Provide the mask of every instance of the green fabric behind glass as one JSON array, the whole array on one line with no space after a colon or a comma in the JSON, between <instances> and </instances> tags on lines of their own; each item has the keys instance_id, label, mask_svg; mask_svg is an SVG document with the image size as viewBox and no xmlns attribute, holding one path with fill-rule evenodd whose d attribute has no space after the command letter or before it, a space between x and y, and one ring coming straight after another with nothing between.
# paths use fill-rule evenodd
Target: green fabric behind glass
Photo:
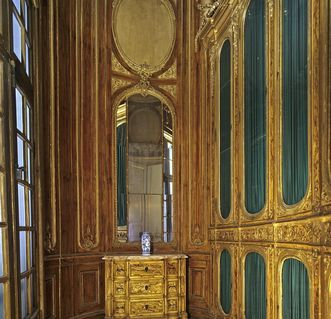
<instances>
[{"instance_id":1,"label":"green fabric behind glass","mask_svg":"<svg viewBox=\"0 0 331 319\"><path fill-rule=\"evenodd\" d=\"M305 265L301 262L295 259L286 259L283 266L282 277L282 292L283 300L282 298L283 319L309 319L309 279L307 271Z\"/></svg>"},{"instance_id":2,"label":"green fabric behind glass","mask_svg":"<svg viewBox=\"0 0 331 319\"><path fill-rule=\"evenodd\" d=\"M117 218L117 222L118 226L122 226L126 225L127 198L126 191L126 134L126 124L122 124L117 127Z\"/></svg>"},{"instance_id":3,"label":"green fabric behind glass","mask_svg":"<svg viewBox=\"0 0 331 319\"><path fill-rule=\"evenodd\" d=\"M252 0L248 8L245 19L244 42L244 116L245 137L244 139L245 163L245 205L247 212L254 214L259 212L263 208L265 203L266 183L266 96L265 63L265 1L259 0Z\"/></svg>"},{"instance_id":4,"label":"green fabric behind glass","mask_svg":"<svg viewBox=\"0 0 331 319\"><path fill-rule=\"evenodd\" d=\"M231 273L231 257L228 251L227 250L223 250L221 254L220 261L220 295L220 302L223 310L226 314L230 313L231 307L232 284L231 279L232 278Z\"/></svg>"},{"instance_id":5,"label":"green fabric behind glass","mask_svg":"<svg viewBox=\"0 0 331 319\"><path fill-rule=\"evenodd\" d=\"M283 199L286 204L292 205L300 201L306 193L308 177L308 101L307 72L308 35L307 30L307 0L284 0L283 3L283 102L283 112L282 175Z\"/></svg>"},{"instance_id":6,"label":"green fabric behind glass","mask_svg":"<svg viewBox=\"0 0 331 319\"><path fill-rule=\"evenodd\" d=\"M221 214L223 218L227 218L229 216L231 208L231 55L231 49L229 40L226 40L222 47L220 59L220 184Z\"/></svg>"},{"instance_id":7,"label":"green fabric behind glass","mask_svg":"<svg viewBox=\"0 0 331 319\"><path fill-rule=\"evenodd\" d=\"M254 252L247 254L245 262L245 319L266 319L266 282L265 263L263 257L259 254Z\"/></svg>"}]
</instances>

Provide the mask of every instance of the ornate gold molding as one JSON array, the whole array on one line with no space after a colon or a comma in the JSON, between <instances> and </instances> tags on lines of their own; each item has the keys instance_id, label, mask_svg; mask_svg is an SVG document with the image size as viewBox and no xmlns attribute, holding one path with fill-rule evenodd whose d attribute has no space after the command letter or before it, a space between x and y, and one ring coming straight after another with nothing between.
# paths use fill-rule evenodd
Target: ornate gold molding
<instances>
[{"instance_id":1,"label":"ornate gold molding","mask_svg":"<svg viewBox=\"0 0 331 319\"><path fill-rule=\"evenodd\" d=\"M230 229L224 230L220 229L216 229L215 234L215 240L218 241L238 241L239 239L239 230L237 229Z\"/></svg>"},{"instance_id":2,"label":"ornate gold molding","mask_svg":"<svg viewBox=\"0 0 331 319\"><path fill-rule=\"evenodd\" d=\"M119 62L114 53L113 51L111 55L111 60L112 70L119 73L127 75L131 75L131 73Z\"/></svg>"},{"instance_id":3,"label":"ornate gold molding","mask_svg":"<svg viewBox=\"0 0 331 319\"><path fill-rule=\"evenodd\" d=\"M114 76L112 76L111 81L111 85L112 93L113 93L120 89L130 85L130 82L124 79L118 78Z\"/></svg>"},{"instance_id":4,"label":"ornate gold molding","mask_svg":"<svg viewBox=\"0 0 331 319\"><path fill-rule=\"evenodd\" d=\"M177 88L176 84L172 85L159 85L159 87L167 92L175 99L176 99L177 92Z\"/></svg>"},{"instance_id":5,"label":"ornate gold molding","mask_svg":"<svg viewBox=\"0 0 331 319\"><path fill-rule=\"evenodd\" d=\"M212 19L216 11L218 11L218 8L221 8L228 4L225 0L221 6L221 1L214 0L214 2L209 4L203 4L197 3L197 8L200 12L200 16L199 21L200 25L195 37L195 52L199 51L198 50L198 45L199 39L205 27Z\"/></svg>"},{"instance_id":6,"label":"ornate gold molding","mask_svg":"<svg viewBox=\"0 0 331 319\"><path fill-rule=\"evenodd\" d=\"M242 241L248 241L269 242L273 242L274 238L274 229L272 225L267 225L265 226L242 228L240 230L240 237Z\"/></svg>"},{"instance_id":7,"label":"ornate gold molding","mask_svg":"<svg viewBox=\"0 0 331 319\"><path fill-rule=\"evenodd\" d=\"M174 62L169 69L168 69L157 78L161 79L176 79L177 77L177 60L174 61Z\"/></svg>"},{"instance_id":8,"label":"ornate gold molding","mask_svg":"<svg viewBox=\"0 0 331 319\"><path fill-rule=\"evenodd\" d=\"M321 223L317 222L309 221L311 222L300 223L302 224L294 223L285 223L277 224L275 231L275 240L278 242L301 243L306 244L314 244L318 245L321 244L322 228Z\"/></svg>"}]
</instances>

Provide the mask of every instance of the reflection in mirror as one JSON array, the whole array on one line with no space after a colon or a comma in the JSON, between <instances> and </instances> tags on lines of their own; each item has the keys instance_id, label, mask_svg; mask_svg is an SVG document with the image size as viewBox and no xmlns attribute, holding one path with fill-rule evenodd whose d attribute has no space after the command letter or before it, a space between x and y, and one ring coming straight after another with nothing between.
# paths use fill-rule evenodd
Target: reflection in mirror
<instances>
[{"instance_id":1,"label":"reflection in mirror","mask_svg":"<svg viewBox=\"0 0 331 319\"><path fill-rule=\"evenodd\" d=\"M153 242L170 242L172 238L173 216L173 126L172 115L168 107L158 99L152 96L133 95L119 105L116 111L116 135L117 146L116 150L117 166L117 235L120 242L132 242L140 240L140 236L143 231L151 232Z\"/></svg>"}]
</instances>

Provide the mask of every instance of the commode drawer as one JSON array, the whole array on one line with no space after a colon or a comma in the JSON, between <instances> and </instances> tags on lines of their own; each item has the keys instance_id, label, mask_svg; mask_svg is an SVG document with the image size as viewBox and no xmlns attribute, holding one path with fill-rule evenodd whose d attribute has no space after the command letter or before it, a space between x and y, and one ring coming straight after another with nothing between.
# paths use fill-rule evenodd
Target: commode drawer
<instances>
[{"instance_id":1,"label":"commode drawer","mask_svg":"<svg viewBox=\"0 0 331 319\"><path fill-rule=\"evenodd\" d=\"M151 295L155 297L155 295L162 295L163 297L164 291L164 284L163 280L151 281L153 280L144 282L137 280L131 280L129 283L129 294L132 296L146 296Z\"/></svg>"},{"instance_id":2,"label":"commode drawer","mask_svg":"<svg viewBox=\"0 0 331 319\"><path fill-rule=\"evenodd\" d=\"M129 265L129 276L132 277L143 277L147 276L154 277L163 277L164 275L164 265L163 261L151 261L147 262L131 262Z\"/></svg>"},{"instance_id":3,"label":"commode drawer","mask_svg":"<svg viewBox=\"0 0 331 319\"><path fill-rule=\"evenodd\" d=\"M159 317L163 315L164 313L164 303L163 299L161 300L158 299L154 300L150 300L146 299L148 300L130 300L129 303L129 309L131 316L143 317L148 318Z\"/></svg>"}]
</instances>

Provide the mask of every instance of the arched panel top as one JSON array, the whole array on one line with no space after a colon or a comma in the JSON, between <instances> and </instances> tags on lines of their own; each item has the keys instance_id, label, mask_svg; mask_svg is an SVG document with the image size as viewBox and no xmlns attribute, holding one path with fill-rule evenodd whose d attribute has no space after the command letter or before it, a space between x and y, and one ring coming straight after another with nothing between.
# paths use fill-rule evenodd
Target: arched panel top
<instances>
[{"instance_id":1,"label":"arched panel top","mask_svg":"<svg viewBox=\"0 0 331 319\"><path fill-rule=\"evenodd\" d=\"M171 3L167 0L151 0L147 1L135 0L118 0L114 3L113 14L113 34L116 46L121 56L128 65L136 71L140 71L142 68L151 73L155 72L161 69L169 59L173 51L176 37L176 32L175 15Z\"/></svg>"}]
</instances>

